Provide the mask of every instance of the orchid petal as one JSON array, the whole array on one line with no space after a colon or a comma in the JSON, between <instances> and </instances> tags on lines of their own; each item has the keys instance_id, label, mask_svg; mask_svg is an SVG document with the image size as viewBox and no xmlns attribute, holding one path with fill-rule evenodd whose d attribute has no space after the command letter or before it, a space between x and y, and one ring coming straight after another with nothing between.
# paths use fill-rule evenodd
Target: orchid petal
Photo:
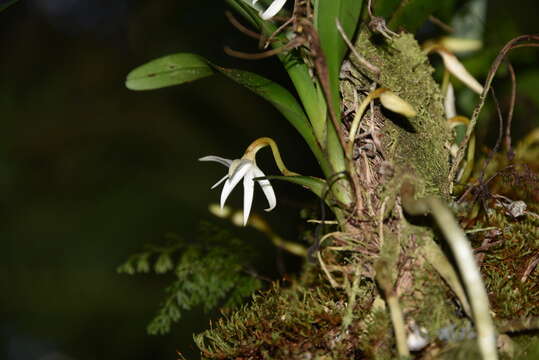
<instances>
[{"instance_id":1,"label":"orchid petal","mask_svg":"<svg viewBox=\"0 0 539 360\"><path fill-rule=\"evenodd\" d=\"M210 161L217 162L228 167L232 164L232 160L224 158L218 156L214 156L210 155L211 156L207 156L197 159L200 161Z\"/></svg>"},{"instance_id":2,"label":"orchid petal","mask_svg":"<svg viewBox=\"0 0 539 360\"><path fill-rule=\"evenodd\" d=\"M231 192L238 183L253 166L252 162L246 162L239 165L233 175L227 179L225 183L221 195L220 204L221 210L224 206L226 200Z\"/></svg>"},{"instance_id":3,"label":"orchid petal","mask_svg":"<svg viewBox=\"0 0 539 360\"><path fill-rule=\"evenodd\" d=\"M250 214L253 201L255 182L254 178L265 178L264 173L258 168L253 160L244 158L231 160L216 156L211 155L200 158L199 161L212 161L217 162L228 167L228 173L210 188L213 189L224 182L220 198L220 204L221 212L224 208L225 202L230 194L237 185L243 178L244 195L243 202L243 227L247 224ZM270 206L264 211L271 211L276 205L276 197L273 189L268 179L256 180L261 187Z\"/></svg>"},{"instance_id":4,"label":"orchid petal","mask_svg":"<svg viewBox=\"0 0 539 360\"><path fill-rule=\"evenodd\" d=\"M246 225L249 217L252 204L253 200L254 186L254 180L253 182L254 175L254 171L257 169L254 166L251 170L246 173L243 179L244 192L243 207L243 225Z\"/></svg>"},{"instance_id":5,"label":"orchid petal","mask_svg":"<svg viewBox=\"0 0 539 360\"><path fill-rule=\"evenodd\" d=\"M229 175L227 174L211 187L211 189L213 189L220 185L221 183L227 179L228 179Z\"/></svg>"},{"instance_id":6,"label":"orchid petal","mask_svg":"<svg viewBox=\"0 0 539 360\"><path fill-rule=\"evenodd\" d=\"M264 210L268 212L274 209L276 205L276 197L274 191L270 182L266 179L260 179L262 180L257 180L258 183L262 189L265 195L269 205L269 207ZM266 175L257 167L253 168L254 177L263 177Z\"/></svg>"},{"instance_id":7,"label":"orchid petal","mask_svg":"<svg viewBox=\"0 0 539 360\"><path fill-rule=\"evenodd\" d=\"M261 18L264 20L268 20L275 16L284 6L286 2L286 0L276 0L261 14Z\"/></svg>"}]
</instances>

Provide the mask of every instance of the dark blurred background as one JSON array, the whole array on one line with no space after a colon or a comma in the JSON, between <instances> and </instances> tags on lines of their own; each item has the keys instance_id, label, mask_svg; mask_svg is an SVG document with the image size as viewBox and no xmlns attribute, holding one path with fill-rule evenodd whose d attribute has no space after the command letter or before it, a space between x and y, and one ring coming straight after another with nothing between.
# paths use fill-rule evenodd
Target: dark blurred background
<instances>
[{"instance_id":1,"label":"dark blurred background","mask_svg":"<svg viewBox=\"0 0 539 360\"><path fill-rule=\"evenodd\" d=\"M224 17L225 3L219 0L180 1L174 0L23 0L0 14L0 335L0 359L14 360L115 359L175 359L177 349L189 358L197 358L191 335L208 327L208 317L198 310L188 313L168 336L147 336L145 329L163 297L164 277L118 275L115 268L132 253L172 232L189 239L202 220L212 219L206 206L218 200L219 192L208 190L225 170L219 164L197 163L197 158L211 154L231 158L239 157L250 142L259 136L271 136L279 142L286 162L292 170L317 175L316 164L295 132L272 107L242 88L218 76L182 86L149 92L131 92L124 87L125 76L133 68L156 57L175 52L196 52L224 65L251 69L287 85L287 80L274 58L253 63L226 57L222 51L224 45L248 51L256 51L254 42L238 34ZM470 62L479 76L488 70L488 65L500 47L513 36L536 31L537 3L531 0L508 4L502 1L490 1L486 31L486 46L494 49L480 62ZM519 96L515 121L521 134L538 125L539 69L535 52L519 59ZM297 226L300 209L316 201L291 185L276 183L280 207L265 216L275 229L295 241L301 237ZM237 235L253 241L271 254L262 265L265 275L279 277L275 267L278 255L255 231L236 229ZM276 170L267 153L259 161L269 173ZM266 204L257 192L254 209L260 211ZM231 205L241 204L241 189L234 192Z\"/></svg>"}]
</instances>

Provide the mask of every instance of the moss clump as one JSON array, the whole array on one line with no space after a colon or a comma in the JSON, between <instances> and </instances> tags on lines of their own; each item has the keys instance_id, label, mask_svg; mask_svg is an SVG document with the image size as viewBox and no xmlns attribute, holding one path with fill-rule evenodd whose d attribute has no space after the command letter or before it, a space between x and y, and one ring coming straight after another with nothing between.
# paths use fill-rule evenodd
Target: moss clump
<instances>
[{"instance_id":1,"label":"moss clump","mask_svg":"<svg viewBox=\"0 0 539 360\"><path fill-rule=\"evenodd\" d=\"M204 359L321 359L347 359L356 358L359 354L355 346L350 346L358 341L348 341L358 337L358 328L351 328L344 333L341 328L342 316L345 306L344 294L338 292L324 283L306 288L295 281L289 288L283 288L278 285L263 293L254 296L251 304L246 306L229 316L225 316L212 325L211 329L195 336L195 341L200 349ZM356 313L362 314L359 307Z\"/></svg>"},{"instance_id":2,"label":"moss clump","mask_svg":"<svg viewBox=\"0 0 539 360\"><path fill-rule=\"evenodd\" d=\"M492 176L492 181L482 187L475 188L468 203L476 208L471 214L477 214L476 218L465 220L469 228L492 228L491 230L479 232L471 236L472 242L478 253L478 258L481 263L481 269L490 296L491 306L499 319L513 319L539 315L539 266L533 266L539 255L539 218L529 213L538 214L539 204L536 198L539 193L539 176L534 169L539 164L515 162L509 167L507 158L501 155L494 158L487 170L487 178ZM524 201L528 212L516 217L511 214L509 205L517 201Z\"/></svg>"}]
</instances>

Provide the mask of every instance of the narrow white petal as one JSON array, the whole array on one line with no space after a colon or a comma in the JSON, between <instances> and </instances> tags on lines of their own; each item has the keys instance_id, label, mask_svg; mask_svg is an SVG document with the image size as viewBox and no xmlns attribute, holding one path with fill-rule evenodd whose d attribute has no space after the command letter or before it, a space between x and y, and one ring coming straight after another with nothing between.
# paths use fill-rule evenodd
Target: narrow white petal
<instances>
[{"instance_id":1,"label":"narrow white petal","mask_svg":"<svg viewBox=\"0 0 539 360\"><path fill-rule=\"evenodd\" d=\"M213 189L217 187L218 186L229 177L228 174L227 174L211 187L211 189Z\"/></svg>"},{"instance_id":2,"label":"narrow white petal","mask_svg":"<svg viewBox=\"0 0 539 360\"><path fill-rule=\"evenodd\" d=\"M221 209L223 208L227 198L231 192L238 183L252 167L254 165L251 163L244 163L240 164L234 174L225 181L221 195L220 203Z\"/></svg>"},{"instance_id":3,"label":"narrow white petal","mask_svg":"<svg viewBox=\"0 0 539 360\"><path fill-rule=\"evenodd\" d=\"M232 164L232 160L224 158L217 156L209 155L211 156L207 156L197 159L200 161L210 161L217 162L228 167Z\"/></svg>"},{"instance_id":4,"label":"narrow white petal","mask_svg":"<svg viewBox=\"0 0 539 360\"><path fill-rule=\"evenodd\" d=\"M257 180L258 183L261 187L265 195L269 205L269 208L265 209L265 211L270 211L274 209L276 205L276 197L273 189L271 184L268 179L265 179L261 180ZM261 177L265 176L263 172L257 167L256 166L253 170L253 172L255 177Z\"/></svg>"},{"instance_id":5,"label":"narrow white petal","mask_svg":"<svg viewBox=\"0 0 539 360\"><path fill-rule=\"evenodd\" d=\"M278 13L284 6L286 2L286 0L276 0L261 14L261 18L265 20L269 20L270 19Z\"/></svg>"},{"instance_id":6,"label":"narrow white petal","mask_svg":"<svg viewBox=\"0 0 539 360\"><path fill-rule=\"evenodd\" d=\"M253 200L254 187L254 183L253 179L254 175L253 170L257 169L252 166L251 170L246 173L243 179L244 192L243 217L243 225L246 226L249 216Z\"/></svg>"},{"instance_id":7,"label":"narrow white petal","mask_svg":"<svg viewBox=\"0 0 539 360\"><path fill-rule=\"evenodd\" d=\"M452 54L442 50L437 51L442 57L445 66L450 73L456 77L471 89L480 95L483 91L483 86L469 73L461 62Z\"/></svg>"}]
</instances>

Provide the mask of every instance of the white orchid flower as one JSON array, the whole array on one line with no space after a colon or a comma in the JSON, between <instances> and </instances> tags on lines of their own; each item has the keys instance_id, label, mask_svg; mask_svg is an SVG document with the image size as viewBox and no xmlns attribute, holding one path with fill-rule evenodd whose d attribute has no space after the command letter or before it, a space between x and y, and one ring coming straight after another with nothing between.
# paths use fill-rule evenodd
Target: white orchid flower
<instances>
[{"instance_id":1,"label":"white orchid flower","mask_svg":"<svg viewBox=\"0 0 539 360\"><path fill-rule=\"evenodd\" d=\"M212 161L217 162L228 167L228 173L210 188L213 189L220 185L224 181L224 185L221 193L220 204L222 210L229 195L242 178L243 180L244 193L243 218L243 226L247 224L253 200L255 178L264 177L264 173L258 168L254 160L244 158L232 160L216 156L206 156L199 159L199 161ZM261 187L267 199L269 206L265 211L270 211L276 207L276 197L273 189L268 179L255 180Z\"/></svg>"},{"instance_id":2,"label":"white orchid flower","mask_svg":"<svg viewBox=\"0 0 539 360\"><path fill-rule=\"evenodd\" d=\"M265 11L261 12L261 18L265 20L268 20L275 16L284 6L286 2L286 0L274 0L270 5ZM252 5L254 6L257 2L259 0L253 0Z\"/></svg>"}]
</instances>

